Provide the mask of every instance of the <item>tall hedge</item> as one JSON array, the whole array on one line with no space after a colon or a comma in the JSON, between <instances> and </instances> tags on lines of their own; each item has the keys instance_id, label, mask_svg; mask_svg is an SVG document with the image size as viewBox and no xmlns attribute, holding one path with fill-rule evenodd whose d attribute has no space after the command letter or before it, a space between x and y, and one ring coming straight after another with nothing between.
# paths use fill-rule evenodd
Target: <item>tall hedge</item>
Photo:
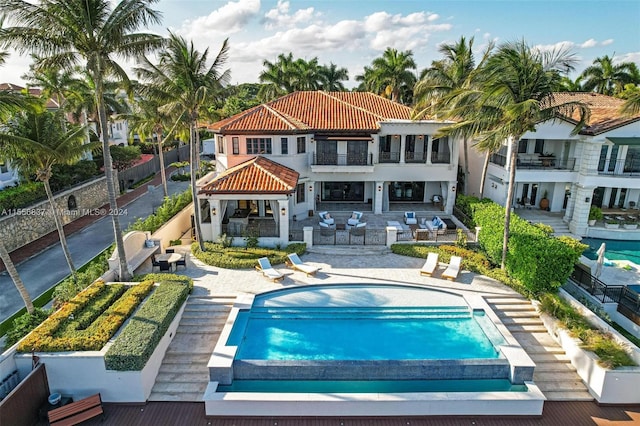
<instances>
[{"instance_id":1,"label":"tall hedge","mask_svg":"<svg viewBox=\"0 0 640 426\"><path fill-rule=\"evenodd\" d=\"M522 283L526 289L535 294L555 291L566 282L586 245L580 243L576 240L568 237L558 238L549 236L545 229L534 225L516 215L511 214L510 235L506 263L506 268L509 275ZM475 203L472 207L474 220L481 229L478 236L478 241L491 261L496 264L500 263L502 255L504 224L504 207L494 203Z\"/></svg>"}]
</instances>

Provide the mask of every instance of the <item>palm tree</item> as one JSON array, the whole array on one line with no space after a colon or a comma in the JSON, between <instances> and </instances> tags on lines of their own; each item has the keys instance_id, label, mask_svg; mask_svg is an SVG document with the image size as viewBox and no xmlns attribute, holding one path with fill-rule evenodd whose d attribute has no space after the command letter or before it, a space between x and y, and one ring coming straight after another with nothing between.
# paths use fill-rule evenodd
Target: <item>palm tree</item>
<instances>
[{"instance_id":1,"label":"palm tree","mask_svg":"<svg viewBox=\"0 0 640 426\"><path fill-rule=\"evenodd\" d=\"M0 8L16 26L3 29L0 35L0 40L22 53L32 52L40 57L38 68L51 68L70 69L83 62L95 85L95 97L98 108L109 202L120 266L119 276L123 281L130 278L119 219L111 158L109 153L108 126L104 97L104 78L109 75L115 75L119 80L128 81L128 77L118 60L144 54L162 45L163 39L157 35L135 32L139 27L160 23L160 14L149 6L159 0L122 0L112 9L110 0L44 0L35 4L22 0L0 0Z\"/></svg>"},{"instance_id":2,"label":"palm tree","mask_svg":"<svg viewBox=\"0 0 640 426\"><path fill-rule=\"evenodd\" d=\"M416 70L416 64L413 58L413 54L411 50L400 52L397 49L387 48L381 57L374 59L369 70L365 66L365 72L361 78L370 81L365 83L369 86L384 90L382 94L388 97L395 102L407 101L407 99L402 99L401 94L404 90L412 91L416 80L415 74L411 70Z\"/></svg>"},{"instance_id":3,"label":"palm tree","mask_svg":"<svg viewBox=\"0 0 640 426\"><path fill-rule=\"evenodd\" d=\"M322 86L322 90L327 91L345 91L346 89L342 81L346 81L349 79L348 70L345 68L339 68L331 62L329 66L321 66L319 71L321 79Z\"/></svg>"},{"instance_id":4,"label":"palm tree","mask_svg":"<svg viewBox=\"0 0 640 426\"><path fill-rule=\"evenodd\" d=\"M24 175L35 173L36 179L43 182L64 255L69 267L72 278L76 281L76 269L71 256L65 236L62 222L49 183L54 165L71 164L77 162L86 151L94 148L99 144L83 144L85 128L71 125L67 131L62 123L61 112L55 113L47 111L43 105L15 115L5 126L5 132L0 134L0 148L1 156L10 161Z\"/></svg>"},{"instance_id":5,"label":"palm tree","mask_svg":"<svg viewBox=\"0 0 640 426\"><path fill-rule=\"evenodd\" d=\"M199 208L196 188L198 149L196 125L202 109L207 107L213 98L222 92L223 87L228 83L230 76L228 69L220 74L220 69L226 61L229 47L228 40L224 41L218 54L211 65L207 68L208 48L202 54L194 48L193 43L189 43L183 38L174 34L170 33L166 48L160 53L159 62L156 66L146 57L142 57L141 64L134 70L149 87L148 94L162 105L160 110L173 117L188 124L189 129L191 173L191 187L194 204L194 211L196 230L196 236L201 249L205 250L201 230L200 217L201 213Z\"/></svg>"},{"instance_id":6,"label":"palm tree","mask_svg":"<svg viewBox=\"0 0 640 426\"><path fill-rule=\"evenodd\" d=\"M31 298L21 278L18 273L12 260L8 252L0 238L0 260L2 260L9 275L24 302L26 309L29 314L33 314L34 310L34 306ZM0 91L0 119L11 113L16 111L25 106L24 96L6 91ZM0 51L0 65L2 65L7 56L6 52ZM0 30L2 27L2 20L0 20Z\"/></svg>"},{"instance_id":7,"label":"palm tree","mask_svg":"<svg viewBox=\"0 0 640 426\"><path fill-rule=\"evenodd\" d=\"M584 70L581 76L584 80L583 86L586 91L594 91L601 94L612 96L617 94L623 90L625 84L631 83L638 84L640 81L636 81L638 74L638 68L634 63L626 62L614 65L614 58L606 56L596 58L591 65Z\"/></svg>"},{"instance_id":8,"label":"palm tree","mask_svg":"<svg viewBox=\"0 0 640 426\"><path fill-rule=\"evenodd\" d=\"M476 68L473 50L474 37L467 42L465 37L461 37L455 44L444 44L440 46L439 51L445 58L433 62L431 67L423 71L420 81L415 85L414 94L415 105L413 114L415 119L420 119L428 115L433 115L447 107L443 102L446 96L456 91L477 83L477 74L476 70L481 67L493 48L493 44L489 45L484 54L480 66ZM469 181L468 135L463 133L464 177L465 187ZM481 183L481 194L484 185ZM484 182L484 174L481 181Z\"/></svg>"},{"instance_id":9,"label":"palm tree","mask_svg":"<svg viewBox=\"0 0 640 426\"><path fill-rule=\"evenodd\" d=\"M555 119L560 116L572 116L574 111L579 111L580 118L571 133L576 134L585 124L589 115L589 108L581 102L558 103L554 98L553 91L559 81L561 72L573 66L573 55L566 51L540 52L532 49L523 41L503 43L482 68L481 84L477 87L470 87L451 95L449 103L448 117L459 117L463 121L443 129L442 133L464 131L474 135L479 139L479 148L494 149L497 143L507 141L509 156L509 180L505 210L505 223L501 267L505 268L509 237L511 208L513 201L518 141L527 131L534 131L538 123Z\"/></svg>"},{"instance_id":10,"label":"palm tree","mask_svg":"<svg viewBox=\"0 0 640 426\"><path fill-rule=\"evenodd\" d=\"M640 90L637 90L628 96L621 108L621 114L628 116L634 116L640 114Z\"/></svg>"}]
</instances>

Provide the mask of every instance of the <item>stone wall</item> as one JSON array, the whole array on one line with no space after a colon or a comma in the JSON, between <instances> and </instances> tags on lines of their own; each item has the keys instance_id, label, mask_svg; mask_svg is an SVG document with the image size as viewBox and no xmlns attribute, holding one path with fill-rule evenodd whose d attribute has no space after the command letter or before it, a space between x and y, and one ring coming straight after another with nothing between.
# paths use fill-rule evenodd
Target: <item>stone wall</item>
<instances>
[{"instance_id":1,"label":"stone wall","mask_svg":"<svg viewBox=\"0 0 640 426\"><path fill-rule=\"evenodd\" d=\"M6 248L10 252L39 238L51 232L56 230L49 201L46 200L26 208L13 210L0 211L0 236ZM106 212L101 212L100 207L108 203L108 197L106 179L104 176L98 179L80 185L55 195L56 205L56 212L62 219L64 225L84 215L106 215Z\"/></svg>"}]
</instances>

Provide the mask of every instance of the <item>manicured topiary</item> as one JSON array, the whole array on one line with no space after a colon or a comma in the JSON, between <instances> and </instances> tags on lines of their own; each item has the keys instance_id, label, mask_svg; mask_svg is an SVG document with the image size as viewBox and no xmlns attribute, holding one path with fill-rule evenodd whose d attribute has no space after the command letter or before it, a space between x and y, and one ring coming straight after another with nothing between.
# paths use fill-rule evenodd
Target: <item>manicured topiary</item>
<instances>
[{"instance_id":1,"label":"manicured topiary","mask_svg":"<svg viewBox=\"0 0 640 426\"><path fill-rule=\"evenodd\" d=\"M213 266L230 269L241 269L252 268L256 265L259 258L268 257L272 265L285 263L288 253L295 253L302 255L306 250L306 244L302 243L298 243L290 244L286 249L282 250L267 248L225 247L220 244L205 242L205 252L201 251L198 243L192 244L192 252L194 256L204 263Z\"/></svg>"}]
</instances>

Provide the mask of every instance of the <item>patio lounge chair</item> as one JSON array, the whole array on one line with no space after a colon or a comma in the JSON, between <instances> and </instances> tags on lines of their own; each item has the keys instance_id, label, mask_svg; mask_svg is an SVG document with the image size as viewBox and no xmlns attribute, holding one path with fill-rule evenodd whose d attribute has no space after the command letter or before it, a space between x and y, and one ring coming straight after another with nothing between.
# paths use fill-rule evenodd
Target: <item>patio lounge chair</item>
<instances>
[{"instance_id":1,"label":"patio lounge chair","mask_svg":"<svg viewBox=\"0 0 640 426\"><path fill-rule=\"evenodd\" d=\"M442 273L442 277L452 281L456 279L459 274L461 266L462 258L458 256L452 256L449 264L446 270Z\"/></svg>"},{"instance_id":2,"label":"patio lounge chair","mask_svg":"<svg viewBox=\"0 0 640 426\"><path fill-rule=\"evenodd\" d=\"M262 258L258 259L258 264L256 267L257 270L263 273L264 276L270 279L275 282L280 280L284 278L284 275L279 272L272 267L268 258L266 256Z\"/></svg>"},{"instance_id":3,"label":"patio lounge chair","mask_svg":"<svg viewBox=\"0 0 640 426\"><path fill-rule=\"evenodd\" d=\"M439 263L438 260L439 255L436 253L430 252L423 267L421 268L420 273L422 275L430 276L434 273L437 268Z\"/></svg>"},{"instance_id":4,"label":"patio lounge chair","mask_svg":"<svg viewBox=\"0 0 640 426\"><path fill-rule=\"evenodd\" d=\"M326 211L321 211L323 212L319 212L318 214L322 222L326 223L328 225L334 225L335 223L335 219L331 217L329 213Z\"/></svg>"},{"instance_id":5,"label":"patio lounge chair","mask_svg":"<svg viewBox=\"0 0 640 426\"><path fill-rule=\"evenodd\" d=\"M362 218L363 214L362 212L354 211L353 210L352 214L347 221L347 225L354 226L358 225L358 224Z\"/></svg>"},{"instance_id":6,"label":"patio lounge chair","mask_svg":"<svg viewBox=\"0 0 640 426\"><path fill-rule=\"evenodd\" d=\"M299 257L297 253L291 253L287 255L288 259L287 264L291 269L299 271L304 273L308 276L314 275L320 268L308 264L302 261Z\"/></svg>"},{"instance_id":7,"label":"patio lounge chair","mask_svg":"<svg viewBox=\"0 0 640 426\"><path fill-rule=\"evenodd\" d=\"M416 212L405 212L404 215L404 220L405 224L409 225L413 224L413 225L417 224L417 219L415 213Z\"/></svg>"}]
</instances>

